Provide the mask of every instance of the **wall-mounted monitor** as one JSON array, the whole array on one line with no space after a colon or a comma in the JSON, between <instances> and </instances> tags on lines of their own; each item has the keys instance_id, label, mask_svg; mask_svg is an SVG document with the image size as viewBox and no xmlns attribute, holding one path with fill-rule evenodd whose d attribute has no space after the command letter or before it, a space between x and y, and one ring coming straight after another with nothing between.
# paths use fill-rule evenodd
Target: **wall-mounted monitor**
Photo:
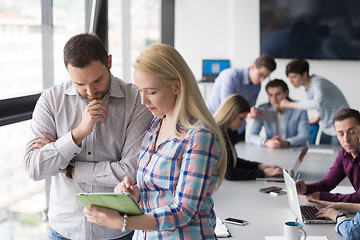
<instances>
[{"instance_id":1,"label":"wall-mounted monitor","mask_svg":"<svg viewBox=\"0 0 360 240\"><path fill-rule=\"evenodd\" d=\"M341 59L356 60L360 59L360 0L260 0L260 54L267 53L276 58L297 58L320 59Z\"/></svg>"}]
</instances>

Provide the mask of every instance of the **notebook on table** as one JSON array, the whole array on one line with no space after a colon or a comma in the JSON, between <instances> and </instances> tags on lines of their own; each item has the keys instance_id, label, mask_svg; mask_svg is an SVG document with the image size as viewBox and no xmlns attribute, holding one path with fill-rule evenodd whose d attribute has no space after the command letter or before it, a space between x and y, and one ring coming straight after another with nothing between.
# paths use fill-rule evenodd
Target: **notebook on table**
<instances>
[{"instance_id":1,"label":"notebook on table","mask_svg":"<svg viewBox=\"0 0 360 240\"><path fill-rule=\"evenodd\" d=\"M307 143L306 143L301 150L301 151L294 165L291 169L286 169L285 171L292 177L296 177L296 176L298 173L299 168L301 165L307 153L309 148L309 144ZM282 181L282 182L284 181L283 174L278 175L273 177L263 178L257 178L257 180L265 180Z\"/></svg>"},{"instance_id":2,"label":"notebook on table","mask_svg":"<svg viewBox=\"0 0 360 240\"><path fill-rule=\"evenodd\" d=\"M284 170L283 171L284 179L287 192L288 202L291 209L299 221L306 224L311 223L334 223L333 221L328 219L322 218L316 218L315 215L318 211L319 210L316 206L310 205L300 205L298 198L297 190L295 182L291 176Z\"/></svg>"}]
</instances>

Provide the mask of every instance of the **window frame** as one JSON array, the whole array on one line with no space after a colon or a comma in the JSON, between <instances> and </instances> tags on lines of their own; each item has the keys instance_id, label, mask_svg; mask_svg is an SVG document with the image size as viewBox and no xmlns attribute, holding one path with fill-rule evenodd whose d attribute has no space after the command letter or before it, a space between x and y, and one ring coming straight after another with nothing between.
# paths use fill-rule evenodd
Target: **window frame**
<instances>
[{"instance_id":1,"label":"window frame","mask_svg":"<svg viewBox=\"0 0 360 240\"><path fill-rule=\"evenodd\" d=\"M42 24L42 38L43 42L42 46L43 54L43 89L46 89L54 85L53 47L53 26L52 22L53 14L53 0L41 0ZM41 94L41 92L37 93L0 100L0 127L6 125L28 120L32 118L32 113L37 101ZM93 31L100 37L107 47L108 35L108 0L85 0L85 22L86 24L85 29L91 30L90 27L92 13L91 12L94 5L94 8ZM174 46L174 16L175 0L161 0L162 7L161 8L161 42L167 44Z\"/></svg>"}]
</instances>

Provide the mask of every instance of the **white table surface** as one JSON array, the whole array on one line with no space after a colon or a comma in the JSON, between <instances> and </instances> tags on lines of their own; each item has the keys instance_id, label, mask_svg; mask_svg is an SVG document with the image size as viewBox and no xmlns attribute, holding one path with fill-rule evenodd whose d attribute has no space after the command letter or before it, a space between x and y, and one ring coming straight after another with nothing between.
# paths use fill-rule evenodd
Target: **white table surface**
<instances>
[{"instance_id":1,"label":"white table surface","mask_svg":"<svg viewBox=\"0 0 360 240\"><path fill-rule=\"evenodd\" d=\"M283 224L287 221L295 221L295 216L289 207L286 195L278 196L273 196L259 192L259 189L268 186L279 186L285 188L284 183L267 183L263 181L228 181L224 179L223 183L219 190L213 195L216 215L221 219L232 217L246 220L250 223L245 226L241 226L225 223L232 235L232 239L265 239L265 236L283 236ZM302 148L272 149L241 143L236 145L237 152L240 157L249 160L263 162L269 164L276 164L283 168L290 169L294 164ZM322 179L334 162L340 148L341 147L323 146L310 146L310 148L327 149L334 149L334 154L308 153L299 169L305 182L314 182ZM326 236L329 240L340 239L345 239L334 231L335 224L305 224L304 227L309 236ZM305 198L299 195L299 199L302 204L312 204L307 202ZM340 185L349 185L348 180L344 180Z\"/></svg>"}]
</instances>

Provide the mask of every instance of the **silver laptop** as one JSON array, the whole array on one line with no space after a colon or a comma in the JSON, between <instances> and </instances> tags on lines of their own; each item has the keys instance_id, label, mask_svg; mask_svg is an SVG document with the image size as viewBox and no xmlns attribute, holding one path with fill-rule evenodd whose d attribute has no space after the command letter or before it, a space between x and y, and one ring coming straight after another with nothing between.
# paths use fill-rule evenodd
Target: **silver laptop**
<instances>
[{"instance_id":1,"label":"silver laptop","mask_svg":"<svg viewBox=\"0 0 360 240\"><path fill-rule=\"evenodd\" d=\"M297 160L294 165L293 168L287 171L288 172L290 176L294 178L298 173L298 170L304 159L306 154L307 154L309 147L308 141L302 149L299 155Z\"/></svg>"},{"instance_id":2,"label":"silver laptop","mask_svg":"<svg viewBox=\"0 0 360 240\"><path fill-rule=\"evenodd\" d=\"M309 144L307 142L303 147L293 167L293 168L285 170L287 172L288 172L291 177L296 177L296 176L298 173L299 168L303 161L307 153L309 148ZM262 180L267 181L267 180L271 181L275 181L284 182L283 174L281 174L278 176L271 177L265 178L258 178L255 180Z\"/></svg>"},{"instance_id":3,"label":"silver laptop","mask_svg":"<svg viewBox=\"0 0 360 240\"><path fill-rule=\"evenodd\" d=\"M311 205L306 205L300 206L298 198L297 189L295 182L291 176L284 170L283 171L283 172L285 183L287 194L289 205L291 209L297 218L300 222L308 224L309 223L334 223L334 222L328 219L322 218L316 218L315 215L318 211L318 207Z\"/></svg>"},{"instance_id":4,"label":"silver laptop","mask_svg":"<svg viewBox=\"0 0 360 240\"><path fill-rule=\"evenodd\" d=\"M214 82L216 78L222 70L229 68L230 68L230 60L228 59L205 59L204 58L202 67L203 65L202 77L201 81L208 82Z\"/></svg>"}]
</instances>

